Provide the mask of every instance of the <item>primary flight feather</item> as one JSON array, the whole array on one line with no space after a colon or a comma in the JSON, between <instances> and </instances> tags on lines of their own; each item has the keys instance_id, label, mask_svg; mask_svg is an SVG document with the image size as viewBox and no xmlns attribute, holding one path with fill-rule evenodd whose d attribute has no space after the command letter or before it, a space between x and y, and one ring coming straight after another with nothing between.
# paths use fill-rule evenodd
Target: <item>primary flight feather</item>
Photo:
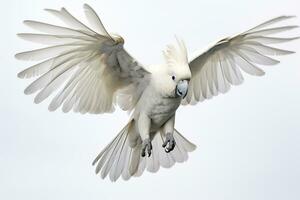
<instances>
[{"instance_id":1,"label":"primary flight feather","mask_svg":"<svg viewBox=\"0 0 300 200\"><path fill-rule=\"evenodd\" d=\"M232 85L241 84L244 80L242 72L256 76L261 76L265 73L258 65L274 65L280 62L270 56L291 54L295 52L276 48L269 45L300 39L297 37L288 37L282 38L271 35L297 28L297 26L277 26L277 23L293 18L293 16L283 16L272 19L237 35L220 40L204 51L195 53L189 61L187 50L183 41L177 39L177 45L169 45L164 52L165 63L146 67L133 58L124 48L124 40L121 36L109 33L105 28L98 15L89 5L85 4L84 11L90 25L86 25L77 19L64 8L60 10L46 9L46 11L55 16L65 23L66 27L59 26L41 22L28 20L24 21L24 24L42 33L21 33L17 35L23 39L52 46L16 54L16 59L40 61L38 63L17 74L19 78L37 78L25 90L25 94L37 93L34 99L35 103L40 103L52 94L56 93L49 106L49 110L53 111L61 107L64 112L72 111L83 113L91 113L95 114L113 112L117 105L123 110L131 112L129 122L95 159L93 163L96 167L96 173L100 173L102 178L109 176L111 180L115 181L121 176L126 180L133 176L140 176L146 168L149 172L156 172L161 166L167 168L172 166L177 162L183 162L187 160L189 153L197 147L180 134L174 127L176 110L182 104L194 104L217 95L228 91Z\"/></svg>"}]
</instances>

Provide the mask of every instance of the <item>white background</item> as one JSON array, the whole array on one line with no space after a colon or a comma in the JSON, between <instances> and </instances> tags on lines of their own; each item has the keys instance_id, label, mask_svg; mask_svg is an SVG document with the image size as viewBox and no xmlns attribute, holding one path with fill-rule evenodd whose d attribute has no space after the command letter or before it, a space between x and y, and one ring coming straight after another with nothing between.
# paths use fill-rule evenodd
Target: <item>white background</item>
<instances>
[{"instance_id":1,"label":"white background","mask_svg":"<svg viewBox=\"0 0 300 200\"><path fill-rule=\"evenodd\" d=\"M17 52L34 48L39 46L18 39L15 33L31 31L20 22L26 19L31 19L56 22L55 18L44 12L43 8L58 8L65 6L76 16L83 20L82 4L87 2L97 11L109 31L119 33L125 38L128 51L144 64L153 64L162 62L162 51L168 43L173 43L175 34L184 39L190 52L203 47L213 41L249 28L263 21L282 14L300 15L299 0L257 0L239 1L235 0L167 1L154 0L110 1L100 0L94 1L66 0L62 1L54 0L43 1L33 0L20 1L14 0L2 0L0 16L1 23L0 112L0 199L11 200L26 199L30 200L79 199L91 200L133 199L177 199L230 200L296 200L300 199L300 71L300 41L295 41L281 46L287 49L298 51L298 54L278 58L283 62L275 67L264 67L267 75L261 78L245 76L245 84L232 88L230 92L194 106L180 108L177 115L176 126L183 134L199 147L191 155L187 163L175 165L172 169L160 169L157 174L144 173L142 177L131 179L128 183L121 180L115 183L102 179L94 174L94 169L91 165L92 160L126 123L128 118L127 114L118 110L113 114L97 115L63 114L61 110L50 113L47 109L48 101L39 105L33 105L33 96L25 96L22 91L30 81L18 79L15 74L31 64L15 60L13 55ZM300 19L293 19L291 23L300 25ZM293 35L300 34L298 29Z\"/></svg>"}]
</instances>

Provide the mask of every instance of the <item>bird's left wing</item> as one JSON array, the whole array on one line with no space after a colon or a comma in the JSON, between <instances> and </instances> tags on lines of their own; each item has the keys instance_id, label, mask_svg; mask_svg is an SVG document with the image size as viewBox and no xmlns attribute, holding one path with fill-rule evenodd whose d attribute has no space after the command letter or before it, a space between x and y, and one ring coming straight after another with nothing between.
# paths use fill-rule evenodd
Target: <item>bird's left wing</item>
<instances>
[{"instance_id":1,"label":"bird's left wing","mask_svg":"<svg viewBox=\"0 0 300 200\"><path fill-rule=\"evenodd\" d=\"M60 92L53 98L49 106L49 110L56 110L60 105L65 113L71 110L82 113L99 113L112 112L114 109L114 104L118 103L123 110L132 110L140 96L147 82L147 72L142 65L127 53L123 46L124 42L123 37L111 35L107 32L99 18L92 8L85 4L84 8L87 19L93 27L93 29L84 24L71 15L64 7L60 10L45 9L50 13L57 17L65 23L67 27L58 26L36 21L24 21L24 23L30 27L46 34L39 34L25 33L17 34L23 39L52 46L16 54L16 59L26 60L43 61L26 69L17 75L21 78L26 78L39 77L34 81L25 89L25 94L30 94L38 92L35 98L35 102L39 103L45 99L57 89L61 88Z\"/></svg>"},{"instance_id":2,"label":"bird's left wing","mask_svg":"<svg viewBox=\"0 0 300 200\"><path fill-rule=\"evenodd\" d=\"M232 37L225 38L219 41L205 51L197 54L190 60L189 64L192 75L190 82L187 96L182 100L182 104L194 104L217 95L228 91L231 85L237 85L243 83L243 77L241 70L251 75L258 76L264 75L264 71L256 65L274 65L280 62L268 56L273 56L290 54L295 52L276 48L269 46L269 44L281 43L299 39L299 37L282 38L278 37L270 37L269 35L293 29L298 26L283 26L269 27L272 25L284 20L292 18L294 16L281 16L265 22L247 31Z\"/></svg>"}]
</instances>

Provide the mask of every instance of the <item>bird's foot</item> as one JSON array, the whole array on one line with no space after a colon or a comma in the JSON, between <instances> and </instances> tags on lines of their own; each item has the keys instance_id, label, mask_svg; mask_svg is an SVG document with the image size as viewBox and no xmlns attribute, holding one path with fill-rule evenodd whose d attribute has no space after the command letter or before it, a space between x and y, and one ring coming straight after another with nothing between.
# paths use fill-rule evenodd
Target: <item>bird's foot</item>
<instances>
[{"instance_id":1,"label":"bird's foot","mask_svg":"<svg viewBox=\"0 0 300 200\"><path fill-rule=\"evenodd\" d=\"M149 138L148 138L144 140L142 144L142 149L141 156L144 157L145 157L147 152L148 156L149 157L150 157L152 152L152 146L151 142Z\"/></svg>"},{"instance_id":2,"label":"bird's foot","mask_svg":"<svg viewBox=\"0 0 300 200\"><path fill-rule=\"evenodd\" d=\"M164 143L162 145L163 148L165 148L165 152L169 153L170 152L173 150L174 150L176 143L172 133L167 133L166 136Z\"/></svg>"}]
</instances>

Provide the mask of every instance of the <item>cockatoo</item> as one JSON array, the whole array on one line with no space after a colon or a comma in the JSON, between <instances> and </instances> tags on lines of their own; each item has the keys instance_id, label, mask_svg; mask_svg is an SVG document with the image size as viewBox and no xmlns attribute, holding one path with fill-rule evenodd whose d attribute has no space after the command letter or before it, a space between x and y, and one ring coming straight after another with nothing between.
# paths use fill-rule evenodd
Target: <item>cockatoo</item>
<instances>
[{"instance_id":1,"label":"cockatoo","mask_svg":"<svg viewBox=\"0 0 300 200\"><path fill-rule=\"evenodd\" d=\"M38 77L25 90L25 94L37 93L34 100L35 104L41 102L59 89L49 106L49 110L53 111L61 107L64 112L75 111L83 114L88 113L96 114L113 112L116 106L131 113L128 123L106 147L98 154L93 163L96 167L96 173L100 173L103 179L109 174L111 181L115 181L121 176L125 181L134 176L140 176L146 169L151 172L157 172L160 167L169 168L176 163L185 162L188 158L188 153L195 150L196 146L188 140L174 128L176 111L180 105L195 104L228 91L232 85L240 85L243 81L242 71L253 76L262 76L265 72L256 65L274 65L280 62L270 57L271 56L290 54L294 52L271 47L269 44L288 42L300 38L296 37L281 38L268 36L273 34L290 30L298 26L271 26L291 18L294 16L282 16L272 19L239 34L219 40L204 51L196 52L189 60L184 41L177 39L177 45L169 45L164 52L165 62L159 65L144 66L128 53L124 47L124 39L119 35L111 34L106 30L97 14L89 5L85 4L84 11L90 25L86 25L77 19L64 8L60 10L45 9L65 23L66 27L35 21L27 20L23 22L28 26L43 33L21 33L17 35L23 39L52 46L16 54L16 59L40 61L39 63L28 68L18 74L18 78L29 78Z\"/></svg>"}]
</instances>

